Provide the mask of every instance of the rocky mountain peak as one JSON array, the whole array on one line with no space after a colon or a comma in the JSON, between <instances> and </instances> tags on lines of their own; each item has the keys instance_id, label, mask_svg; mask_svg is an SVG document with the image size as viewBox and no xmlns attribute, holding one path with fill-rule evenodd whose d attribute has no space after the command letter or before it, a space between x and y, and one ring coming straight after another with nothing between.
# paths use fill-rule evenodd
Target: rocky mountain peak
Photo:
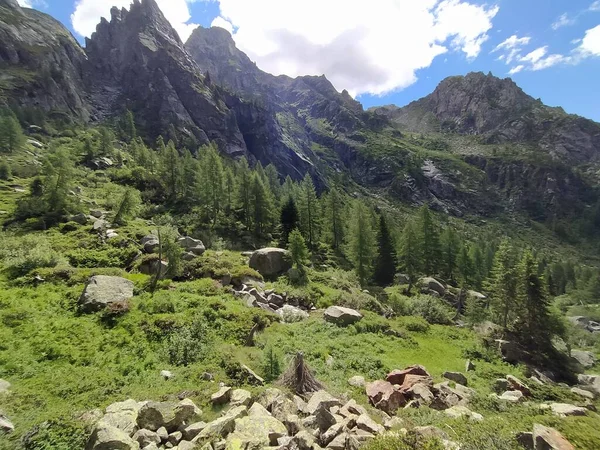
<instances>
[{"instance_id":1,"label":"rocky mountain peak","mask_svg":"<svg viewBox=\"0 0 600 450\"><path fill-rule=\"evenodd\" d=\"M0 0L0 7L6 7L8 8L20 10L20 7L17 1L18 0Z\"/></svg>"}]
</instances>

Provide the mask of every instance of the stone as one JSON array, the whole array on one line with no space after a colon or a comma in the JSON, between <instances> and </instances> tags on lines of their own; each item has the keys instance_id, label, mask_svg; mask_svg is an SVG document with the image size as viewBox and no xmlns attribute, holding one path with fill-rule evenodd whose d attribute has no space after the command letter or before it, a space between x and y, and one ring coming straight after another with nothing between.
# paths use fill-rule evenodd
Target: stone
<instances>
[{"instance_id":1,"label":"stone","mask_svg":"<svg viewBox=\"0 0 600 450\"><path fill-rule=\"evenodd\" d=\"M393 385L387 381L379 380L366 385L366 393L371 404L375 407L389 414L393 414L399 407L406 404L406 400L403 394L395 389Z\"/></svg>"},{"instance_id":2,"label":"stone","mask_svg":"<svg viewBox=\"0 0 600 450\"><path fill-rule=\"evenodd\" d=\"M178 403L164 402L155 402L153 401L147 402L140 408L137 420L137 424L140 429L144 428L152 431L156 431L163 426L169 431L173 431L177 429L190 419L198 415L199 409L188 398Z\"/></svg>"},{"instance_id":3,"label":"stone","mask_svg":"<svg viewBox=\"0 0 600 450\"><path fill-rule=\"evenodd\" d=\"M158 239L156 236L152 235L148 235L144 237L143 237L140 242L144 250L144 252L149 254L156 253L158 249L160 244Z\"/></svg>"},{"instance_id":4,"label":"stone","mask_svg":"<svg viewBox=\"0 0 600 450\"><path fill-rule=\"evenodd\" d=\"M508 382L509 388L512 390L516 390L520 391L526 396L530 396L531 392L528 386L520 380L512 375L508 375L507 374L506 379Z\"/></svg>"},{"instance_id":5,"label":"stone","mask_svg":"<svg viewBox=\"0 0 600 450\"><path fill-rule=\"evenodd\" d=\"M404 427L404 420L399 417L395 416L385 420L384 424L384 428L388 430L394 429L398 429L402 427Z\"/></svg>"},{"instance_id":6,"label":"stone","mask_svg":"<svg viewBox=\"0 0 600 450\"><path fill-rule=\"evenodd\" d=\"M205 427L190 441L194 443L199 442L203 442L206 440L214 440L221 437L225 437L234 430L236 418L233 416L226 415L211 422L207 423Z\"/></svg>"},{"instance_id":7,"label":"stone","mask_svg":"<svg viewBox=\"0 0 600 450\"><path fill-rule=\"evenodd\" d=\"M407 390L405 392L405 396L413 400L417 400L421 405L428 405L433 401L435 397L431 390L429 386L421 383L416 383Z\"/></svg>"},{"instance_id":8,"label":"stone","mask_svg":"<svg viewBox=\"0 0 600 450\"><path fill-rule=\"evenodd\" d=\"M202 422L196 422L189 425L184 428L182 432L184 440L192 441L207 425L206 423L201 421ZM164 438L163 440L167 440L168 434ZM166 428L164 433L166 434Z\"/></svg>"},{"instance_id":9,"label":"stone","mask_svg":"<svg viewBox=\"0 0 600 450\"><path fill-rule=\"evenodd\" d=\"M160 427L156 432L159 437L160 437L161 441L167 441L168 437L168 432L165 427Z\"/></svg>"},{"instance_id":10,"label":"stone","mask_svg":"<svg viewBox=\"0 0 600 450\"><path fill-rule=\"evenodd\" d=\"M397 385L403 385L406 375L416 375L420 376L431 377L431 376L423 366L418 365L414 365L406 368L402 370L395 370L391 372L387 375L386 380L392 384Z\"/></svg>"},{"instance_id":11,"label":"stone","mask_svg":"<svg viewBox=\"0 0 600 450\"><path fill-rule=\"evenodd\" d=\"M226 411L225 415L224 416L232 418L235 420L248 415L248 408L245 406L241 405L239 406L233 407Z\"/></svg>"},{"instance_id":12,"label":"stone","mask_svg":"<svg viewBox=\"0 0 600 450\"><path fill-rule=\"evenodd\" d=\"M104 213L100 210L90 210L90 215L95 218L98 219L102 218L104 215Z\"/></svg>"},{"instance_id":13,"label":"stone","mask_svg":"<svg viewBox=\"0 0 600 450\"><path fill-rule=\"evenodd\" d=\"M13 423L0 411L0 432L8 434L13 432L15 427Z\"/></svg>"},{"instance_id":14,"label":"stone","mask_svg":"<svg viewBox=\"0 0 600 450\"><path fill-rule=\"evenodd\" d=\"M587 390L576 387L572 387L570 391L575 394L587 399L592 400L594 400L595 397L593 393Z\"/></svg>"},{"instance_id":15,"label":"stone","mask_svg":"<svg viewBox=\"0 0 600 450\"><path fill-rule=\"evenodd\" d=\"M450 417L456 419L464 417L477 422L483 420L483 416L480 414L474 412L464 406L457 405L452 407L445 410L444 413Z\"/></svg>"},{"instance_id":16,"label":"stone","mask_svg":"<svg viewBox=\"0 0 600 450\"><path fill-rule=\"evenodd\" d=\"M133 399L129 399L122 402L118 402L107 406L104 416L102 420L108 425L112 426L130 435L131 435L138 429L137 420L138 415L141 405Z\"/></svg>"},{"instance_id":17,"label":"stone","mask_svg":"<svg viewBox=\"0 0 600 450\"><path fill-rule=\"evenodd\" d=\"M299 450L312 450L315 443L314 438L308 431L304 430L297 433L292 439L290 444L290 448L296 448Z\"/></svg>"},{"instance_id":18,"label":"stone","mask_svg":"<svg viewBox=\"0 0 600 450\"><path fill-rule=\"evenodd\" d=\"M525 400L522 392L517 390L513 390L515 391L507 391L502 394L498 399L502 400L515 403L520 402Z\"/></svg>"},{"instance_id":19,"label":"stone","mask_svg":"<svg viewBox=\"0 0 600 450\"><path fill-rule=\"evenodd\" d=\"M323 433L326 431L337 422L334 415L328 410L325 405L321 405L314 413L315 418L315 422L320 432Z\"/></svg>"},{"instance_id":20,"label":"stone","mask_svg":"<svg viewBox=\"0 0 600 450\"><path fill-rule=\"evenodd\" d=\"M534 424L533 429L534 450L575 450L575 447L561 434L555 429L538 424Z\"/></svg>"},{"instance_id":21,"label":"stone","mask_svg":"<svg viewBox=\"0 0 600 450\"><path fill-rule=\"evenodd\" d=\"M249 261L249 266L257 271L262 275L268 277L280 274L286 271L292 267L291 262L288 258L288 254L287 250L279 248L263 248L253 252Z\"/></svg>"},{"instance_id":22,"label":"stone","mask_svg":"<svg viewBox=\"0 0 600 450\"><path fill-rule=\"evenodd\" d=\"M365 378L361 376L354 376L348 379L348 384L352 386L360 388L364 388L366 384Z\"/></svg>"},{"instance_id":23,"label":"stone","mask_svg":"<svg viewBox=\"0 0 600 450\"><path fill-rule=\"evenodd\" d=\"M161 370L160 374L165 380L169 380L170 379L174 376L172 372L168 370Z\"/></svg>"},{"instance_id":24,"label":"stone","mask_svg":"<svg viewBox=\"0 0 600 450\"><path fill-rule=\"evenodd\" d=\"M257 401L259 403L269 411L272 411L272 408L275 402L279 401L278 400L286 398L285 394L281 390L277 388L267 388L262 392Z\"/></svg>"},{"instance_id":25,"label":"stone","mask_svg":"<svg viewBox=\"0 0 600 450\"><path fill-rule=\"evenodd\" d=\"M205 372L203 372L201 376L201 379L207 381L214 381L214 377L211 373Z\"/></svg>"},{"instance_id":26,"label":"stone","mask_svg":"<svg viewBox=\"0 0 600 450\"><path fill-rule=\"evenodd\" d=\"M407 274L403 274L399 273L395 275L395 282L398 284L402 285L406 285L410 284L410 278Z\"/></svg>"},{"instance_id":27,"label":"stone","mask_svg":"<svg viewBox=\"0 0 600 450\"><path fill-rule=\"evenodd\" d=\"M181 441L183 436L182 432L178 431L173 431L175 432L170 433L168 437L168 442L172 444L174 446L176 445Z\"/></svg>"},{"instance_id":28,"label":"stone","mask_svg":"<svg viewBox=\"0 0 600 450\"><path fill-rule=\"evenodd\" d=\"M578 377L579 388L580 387L593 393L596 397L600 396L600 375L591 375L579 374Z\"/></svg>"},{"instance_id":29,"label":"stone","mask_svg":"<svg viewBox=\"0 0 600 450\"><path fill-rule=\"evenodd\" d=\"M100 421L95 427L86 445L86 450L139 450L140 447L138 442L129 437L127 433L102 421Z\"/></svg>"},{"instance_id":30,"label":"stone","mask_svg":"<svg viewBox=\"0 0 600 450\"><path fill-rule=\"evenodd\" d=\"M198 447L196 443L191 442L187 440L183 440L177 445L177 450L209 450L209 448L202 447L202 448ZM209 443L208 446L210 446L210 450L212 450L212 447Z\"/></svg>"},{"instance_id":31,"label":"stone","mask_svg":"<svg viewBox=\"0 0 600 450\"><path fill-rule=\"evenodd\" d=\"M443 377L464 386L467 386L468 382L468 381L465 375L459 372L449 372L447 371L442 374Z\"/></svg>"},{"instance_id":32,"label":"stone","mask_svg":"<svg viewBox=\"0 0 600 450\"><path fill-rule=\"evenodd\" d=\"M256 385L263 385L264 383L264 379L258 375L250 368L246 365L245 364L241 364L241 369L246 375L247 380L249 384Z\"/></svg>"},{"instance_id":33,"label":"stone","mask_svg":"<svg viewBox=\"0 0 600 450\"><path fill-rule=\"evenodd\" d=\"M102 219L99 219L95 221L94 222L92 226L92 227L94 231L100 232L104 230L109 227L109 223L106 221Z\"/></svg>"},{"instance_id":34,"label":"stone","mask_svg":"<svg viewBox=\"0 0 600 450\"><path fill-rule=\"evenodd\" d=\"M276 311L276 314L280 317L282 322L287 323L294 323L299 322L308 318L309 314L301 309L297 307L290 305L286 304Z\"/></svg>"},{"instance_id":35,"label":"stone","mask_svg":"<svg viewBox=\"0 0 600 450\"><path fill-rule=\"evenodd\" d=\"M335 450L345 450L346 448L347 433L342 433L336 437L328 444L326 448L328 449Z\"/></svg>"},{"instance_id":36,"label":"stone","mask_svg":"<svg viewBox=\"0 0 600 450\"><path fill-rule=\"evenodd\" d=\"M596 359L594 353L589 351L573 350L571 352L571 357L575 359L584 369L589 369L593 367L596 363Z\"/></svg>"},{"instance_id":37,"label":"stone","mask_svg":"<svg viewBox=\"0 0 600 450\"><path fill-rule=\"evenodd\" d=\"M211 402L215 405L220 405L228 403L230 401L233 391L231 387L225 386L220 388L217 392L211 395Z\"/></svg>"},{"instance_id":38,"label":"stone","mask_svg":"<svg viewBox=\"0 0 600 450\"><path fill-rule=\"evenodd\" d=\"M11 385L11 383L3 379L0 379L0 395L3 394L5 394L9 392Z\"/></svg>"},{"instance_id":39,"label":"stone","mask_svg":"<svg viewBox=\"0 0 600 450\"><path fill-rule=\"evenodd\" d=\"M151 443L144 447L143 446L143 450L159 450L159 448L157 444L155 443Z\"/></svg>"},{"instance_id":40,"label":"stone","mask_svg":"<svg viewBox=\"0 0 600 450\"><path fill-rule=\"evenodd\" d=\"M206 250L205 246L201 240L192 238L188 236L178 238L178 243L181 248L185 249L185 251L194 253L194 254L199 256L203 254Z\"/></svg>"},{"instance_id":41,"label":"stone","mask_svg":"<svg viewBox=\"0 0 600 450\"><path fill-rule=\"evenodd\" d=\"M356 425L358 428L373 434L378 434L384 432L384 428L382 425L378 424L366 414L361 414L356 421Z\"/></svg>"},{"instance_id":42,"label":"stone","mask_svg":"<svg viewBox=\"0 0 600 450\"><path fill-rule=\"evenodd\" d=\"M563 403L552 403L549 405L553 414L561 417L572 416L582 416L587 415L587 409L585 408L576 406L571 404Z\"/></svg>"},{"instance_id":43,"label":"stone","mask_svg":"<svg viewBox=\"0 0 600 450\"><path fill-rule=\"evenodd\" d=\"M493 385L492 388L494 392L499 393L504 392L508 390L509 386L508 380L504 378L499 378L495 380Z\"/></svg>"},{"instance_id":44,"label":"stone","mask_svg":"<svg viewBox=\"0 0 600 450\"><path fill-rule=\"evenodd\" d=\"M38 149L43 149L44 147L44 145L40 142L34 139L30 138L27 139L27 144L28 144Z\"/></svg>"},{"instance_id":45,"label":"stone","mask_svg":"<svg viewBox=\"0 0 600 450\"><path fill-rule=\"evenodd\" d=\"M102 310L109 306L126 302L133 297L134 283L121 277L97 275L90 278L79 300L80 309L84 312L93 312Z\"/></svg>"},{"instance_id":46,"label":"stone","mask_svg":"<svg viewBox=\"0 0 600 450\"><path fill-rule=\"evenodd\" d=\"M328 409L334 406L341 406L340 400L332 396L327 392L323 390L319 390L312 395L306 407L305 412L310 415L314 415L317 410L322 407Z\"/></svg>"},{"instance_id":47,"label":"stone","mask_svg":"<svg viewBox=\"0 0 600 450\"><path fill-rule=\"evenodd\" d=\"M366 414L367 413L366 409L357 403L354 399L350 399L344 406L340 408L339 413L341 415L344 417L348 417L352 415L356 415L358 416L362 414Z\"/></svg>"},{"instance_id":48,"label":"stone","mask_svg":"<svg viewBox=\"0 0 600 450\"><path fill-rule=\"evenodd\" d=\"M297 413L297 408L293 401L288 398L284 396L276 398L272 404L269 410L274 417L281 421L283 421L288 415Z\"/></svg>"},{"instance_id":49,"label":"stone","mask_svg":"<svg viewBox=\"0 0 600 450\"><path fill-rule=\"evenodd\" d=\"M535 449L534 448L534 442L533 433L531 432L519 432L516 436L516 440L520 445L526 449L531 450Z\"/></svg>"},{"instance_id":50,"label":"stone","mask_svg":"<svg viewBox=\"0 0 600 450\"><path fill-rule=\"evenodd\" d=\"M146 429L141 429L136 431L132 437L132 439L138 442L141 448L143 448L153 443L157 444L161 444L161 439L157 433Z\"/></svg>"},{"instance_id":51,"label":"stone","mask_svg":"<svg viewBox=\"0 0 600 450\"><path fill-rule=\"evenodd\" d=\"M278 305L276 306L282 307L284 304L284 300L283 296L273 293L269 294L268 293L267 301L268 303Z\"/></svg>"},{"instance_id":52,"label":"stone","mask_svg":"<svg viewBox=\"0 0 600 450\"><path fill-rule=\"evenodd\" d=\"M328 322L333 323L337 325L346 326L362 320L362 314L354 309L337 306L331 306L325 310L324 315L324 319Z\"/></svg>"},{"instance_id":53,"label":"stone","mask_svg":"<svg viewBox=\"0 0 600 450\"><path fill-rule=\"evenodd\" d=\"M471 360L467 360L465 364L465 370L466 372L473 371L475 370L475 366L473 362Z\"/></svg>"},{"instance_id":54,"label":"stone","mask_svg":"<svg viewBox=\"0 0 600 450\"><path fill-rule=\"evenodd\" d=\"M79 214L69 217L69 220L73 222L75 222L81 225L86 225L88 222L88 217L87 215L83 213L79 213Z\"/></svg>"},{"instance_id":55,"label":"stone","mask_svg":"<svg viewBox=\"0 0 600 450\"><path fill-rule=\"evenodd\" d=\"M398 389L400 392L404 393L410 389L417 384L422 384L428 386L432 386L433 380L431 377L418 375L412 375L410 374L405 376L402 385L399 386Z\"/></svg>"},{"instance_id":56,"label":"stone","mask_svg":"<svg viewBox=\"0 0 600 450\"><path fill-rule=\"evenodd\" d=\"M431 291L436 292L441 298L446 294L446 289L442 283L435 279L431 277L425 277L418 281L421 287L422 288Z\"/></svg>"},{"instance_id":57,"label":"stone","mask_svg":"<svg viewBox=\"0 0 600 450\"><path fill-rule=\"evenodd\" d=\"M285 425L289 435L293 436L302 430L302 423L300 419L297 415L293 414L288 414L281 422Z\"/></svg>"},{"instance_id":58,"label":"stone","mask_svg":"<svg viewBox=\"0 0 600 450\"><path fill-rule=\"evenodd\" d=\"M235 425L234 430L227 438L228 445L237 442L242 442L249 447L254 446L260 448L273 445L277 445L277 440L282 437L287 435L287 430L284 424L274 418L260 403L256 403L250 408L248 416L241 418L235 420Z\"/></svg>"},{"instance_id":59,"label":"stone","mask_svg":"<svg viewBox=\"0 0 600 450\"><path fill-rule=\"evenodd\" d=\"M236 389L232 391L230 399L230 404L233 406L238 406L240 405L249 406L252 400L252 395L249 391L242 389Z\"/></svg>"}]
</instances>

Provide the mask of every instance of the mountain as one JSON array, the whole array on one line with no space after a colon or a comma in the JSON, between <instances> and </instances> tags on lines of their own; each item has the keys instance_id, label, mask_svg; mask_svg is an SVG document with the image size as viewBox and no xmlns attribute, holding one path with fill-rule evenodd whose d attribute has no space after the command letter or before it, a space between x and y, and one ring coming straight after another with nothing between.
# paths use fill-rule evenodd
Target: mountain
<instances>
[{"instance_id":1,"label":"mountain","mask_svg":"<svg viewBox=\"0 0 600 450\"><path fill-rule=\"evenodd\" d=\"M543 151L558 160L577 163L596 162L600 159L600 124L578 116L566 114L561 108L552 108L526 94L510 79L500 79L490 74L471 73L465 76L456 76L447 78L440 83L433 93L402 108L391 105L372 109L376 113L385 116L404 129L420 132L446 132L463 134L480 135L482 142L491 144L504 143L525 143Z\"/></svg>"}]
</instances>

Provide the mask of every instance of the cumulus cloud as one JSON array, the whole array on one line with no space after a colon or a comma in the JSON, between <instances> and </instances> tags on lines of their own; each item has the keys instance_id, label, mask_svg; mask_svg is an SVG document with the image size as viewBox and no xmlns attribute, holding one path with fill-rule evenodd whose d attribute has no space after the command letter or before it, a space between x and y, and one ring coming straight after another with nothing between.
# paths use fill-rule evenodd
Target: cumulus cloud
<instances>
[{"instance_id":1,"label":"cumulus cloud","mask_svg":"<svg viewBox=\"0 0 600 450\"><path fill-rule=\"evenodd\" d=\"M89 37L95 30L96 26L99 22L101 17L110 18L110 10L112 6L129 9L133 0L78 0L75 5L75 9L71 17L73 28L79 35ZM183 41L187 40L194 29L199 25L190 23L191 16L188 4L195 0L156 0L158 5L171 24L177 31Z\"/></svg>"},{"instance_id":2,"label":"cumulus cloud","mask_svg":"<svg viewBox=\"0 0 600 450\"><path fill-rule=\"evenodd\" d=\"M585 35L581 41L578 50L582 55L587 56L600 56L600 25L586 31Z\"/></svg>"},{"instance_id":3,"label":"cumulus cloud","mask_svg":"<svg viewBox=\"0 0 600 450\"><path fill-rule=\"evenodd\" d=\"M286 0L218 0L221 14L212 24L232 30L237 45L264 70L277 75L282 74L293 76L308 74L318 75L325 74L338 89L346 89L353 94L369 93L378 95L406 87L416 81L418 70L430 66L436 56L452 51L462 53L468 60L478 56L492 26L492 20L498 11L498 7L477 5L466 0L379 0L374 3L367 3L363 0Z\"/></svg>"},{"instance_id":4,"label":"cumulus cloud","mask_svg":"<svg viewBox=\"0 0 600 450\"><path fill-rule=\"evenodd\" d=\"M570 16L566 13L562 13L558 18L551 26L553 30L557 30L560 28L573 25L577 22L576 18L568 17Z\"/></svg>"},{"instance_id":5,"label":"cumulus cloud","mask_svg":"<svg viewBox=\"0 0 600 450\"><path fill-rule=\"evenodd\" d=\"M17 0L19 5L19 6L27 8L46 9L48 8L48 5L45 0Z\"/></svg>"},{"instance_id":6,"label":"cumulus cloud","mask_svg":"<svg viewBox=\"0 0 600 450\"><path fill-rule=\"evenodd\" d=\"M510 69L508 73L512 75L522 71L525 67L524 65L518 65Z\"/></svg>"}]
</instances>

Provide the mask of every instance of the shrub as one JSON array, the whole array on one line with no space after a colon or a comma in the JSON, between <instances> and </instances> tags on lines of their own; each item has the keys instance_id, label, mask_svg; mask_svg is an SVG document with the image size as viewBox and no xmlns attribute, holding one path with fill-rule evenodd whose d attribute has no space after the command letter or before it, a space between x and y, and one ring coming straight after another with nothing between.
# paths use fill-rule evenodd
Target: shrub
<instances>
[{"instance_id":1,"label":"shrub","mask_svg":"<svg viewBox=\"0 0 600 450\"><path fill-rule=\"evenodd\" d=\"M58 252L53 249L47 239L42 236L31 234L22 237L12 236L4 233L0 233L0 259L6 268L8 275L12 278L16 278L27 274L34 269L48 267L56 267L62 260Z\"/></svg>"},{"instance_id":2,"label":"shrub","mask_svg":"<svg viewBox=\"0 0 600 450\"><path fill-rule=\"evenodd\" d=\"M270 345L265 348L263 355L263 369L264 379L269 382L277 379L280 375L282 370L281 367L281 359L279 354L274 350L273 346Z\"/></svg>"},{"instance_id":3,"label":"shrub","mask_svg":"<svg viewBox=\"0 0 600 450\"><path fill-rule=\"evenodd\" d=\"M428 322L431 324L438 324L447 325L452 323L452 317L454 316L454 312L443 300L427 295L420 295L410 300L410 310L412 315L421 316Z\"/></svg>"},{"instance_id":4,"label":"shrub","mask_svg":"<svg viewBox=\"0 0 600 450\"><path fill-rule=\"evenodd\" d=\"M404 316L406 317L401 317L396 320L399 325L409 331L413 332L424 333L428 332L430 328L430 324L425 319L421 317L411 316Z\"/></svg>"},{"instance_id":5,"label":"shrub","mask_svg":"<svg viewBox=\"0 0 600 450\"><path fill-rule=\"evenodd\" d=\"M181 327L172 332L166 340L164 348L170 364L187 366L206 357L210 350L213 339L211 328L205 319L198 316L191 325Z\"/></svg>"}]
</instances>

